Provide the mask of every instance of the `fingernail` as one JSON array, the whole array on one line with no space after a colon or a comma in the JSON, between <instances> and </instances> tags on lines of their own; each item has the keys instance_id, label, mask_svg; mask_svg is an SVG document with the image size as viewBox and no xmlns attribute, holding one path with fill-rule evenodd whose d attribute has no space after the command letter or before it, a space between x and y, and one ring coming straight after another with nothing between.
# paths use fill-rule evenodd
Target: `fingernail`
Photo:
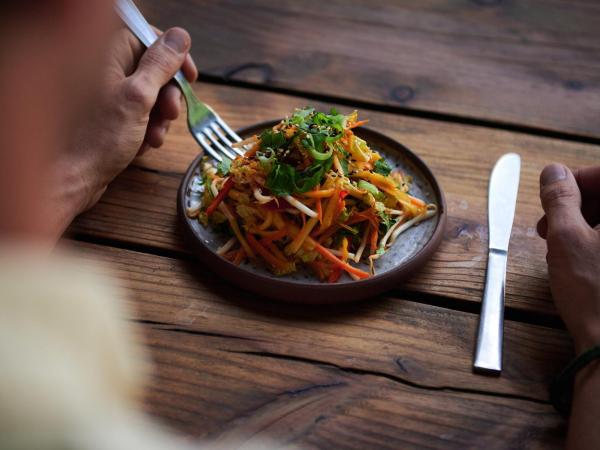
<instances>
[{"instance_id":1,"label":"fingernail","mask_svg":"<svg viewBox=\"0 0 600 450\"><path fill-rule=\"evenodd\" d=\"M188 46L187 37L183 31L175 29L173 29L166 32L164 40L165 44L174 50L178 53L182 53L186 51Z\"/></svg>"},{"instance_id":2,"label":"fingernail","mask_svg":"<svg viewBox=\"0 0 600 450\"><path fill-rule=\"evenodd\" d=\"M544 168L541 174L540 178L540 182L541 186L543 186L562 180L566 178L566 168L559 164L550 164Z\"/></svg>"}]
</instances>

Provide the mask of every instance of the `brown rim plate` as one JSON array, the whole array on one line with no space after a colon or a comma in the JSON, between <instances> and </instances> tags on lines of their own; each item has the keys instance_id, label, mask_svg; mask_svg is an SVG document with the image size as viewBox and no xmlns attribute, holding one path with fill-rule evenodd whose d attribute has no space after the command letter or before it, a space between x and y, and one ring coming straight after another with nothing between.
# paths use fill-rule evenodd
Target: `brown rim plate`
<instances>
[{"instance_id":1,"label":"brown rim plate","mask_svg":"<svg viewBox=\"0 0 600 450\"><path fill-rule=\"evenodd\" d=\"M203 188L199 182L199 165L203 155L199 155L192 163L184 176L178 192L178 214L188 245L206 266L227 280L239 287L276 300L309 304L345 302L371 297L396 287L429 260L441 242L446 221L447 211L444 195L435 177L425 163L410 150L398 142L374 130L362 127L354 130L357 135L366 140L370 147L379 152L393 167L397 167L412 178L411 193L430 202L438 205L438 215L417 225L403 233L403 238L396 241L387 253L378 260L375 266L376 275L368 279L356 281L345 275L335 284L322 283L306 270L282 277L275 277L266 268L247 262L238 267L214 253L228 238L202 225L195 219L190 219L185 211L198 197ZM240 130L238 135L245 137L257 134L281 121L275 120L257 124Z\"/></svg>"}]
</instances>

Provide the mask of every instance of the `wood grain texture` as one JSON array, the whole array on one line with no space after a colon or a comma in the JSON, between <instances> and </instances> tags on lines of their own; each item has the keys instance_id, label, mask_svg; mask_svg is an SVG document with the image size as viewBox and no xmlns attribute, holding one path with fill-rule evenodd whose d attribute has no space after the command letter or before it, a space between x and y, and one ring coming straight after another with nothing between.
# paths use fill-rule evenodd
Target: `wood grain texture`
<instances>
[{"instance_id":1,"label":"wood grain texture","mask_svg":"<svg viewBox=\"0 0 600 450\"><path fill-rule=\"evenodd\" d=\"M416 152L431 168L444 189L449 209L449 222L443 243L428 265L412 279L399 288L474 302L480 302L483 287L487 250L487 184L491 168L501 154L513 151L521 154L523 159L520 190L509 255L506 298L508 307L525 311L556 314L548 291L544 241L537 236L534 226L542 213L538 197L538 175L545 164L551 161L560 161L572 167L586 166L600 161L600 147L472 126L467 126L362 110L362 116L370 119L369 126L398 140ZM176 193L181 175L198 152L198 147L189 135L185 124L181 121L174 123L164 148L140 159L110 186L106 194L96 207L79 218L71 228L71 232L99 238L113 239L175 251L187 251L176 227ZM198 83L196 90L199 96L218 110L226 121L236 127L284 116L296 107L311 104L324 109L333 106L312 102L308 99Z\"/></svg>"},{"instance_id":2,"label":"wood grain texture","mask_svg":"<svg viewBox=\"0 0 600 450\"><path fill-rule=\"evenodd\" d=\"M418 388L374 374L350 372L327 364L316 364L268 356L249 355L241 352L247 341L171 331L162 326L147 324L142 328L156 368L145 402L146 408L180 432L224 443L234 438L247 444L269 439L275 448L342 449L505 449L509 448L548 449L562 448L565 429L562 421L549 405L485 395ZM229 450L238 446L225 445Z\"/></svg>"},{"instance_id":3,"label":"wood grain texture","mask_svg":"<svg viewBox=\"0 0 600 450\"><path fill-rule=\"evenodd\" d=\"M192 53L202 73L225 78L400 107L529 126L600 138L600 3L592 1L542 0L520 1L485 0L423 0L418 2L389 0L277 1L260 1L142 0L143 9L151 21L163 28L179 25L189 29L193 39Z\"/></svg>"},{"instance_id":4,"label":"wood grain texture","mask_svg":"<svg viewBox=\"0 0 600 450\"><path fill-rule=\"evenodd\" d=\"M260 356L271 356L281 359L298 359L336 367L351 372L363 372L417 386L438 390L456 390L518 396L545 402L548 397L547 388L553 376L571 358L571 343L564 331L509 321L505 325L505 356L503 373L499 378L475 375L471 371L473 350L478 319L477 315L399 299L382 297L355 304L326 307L311 307L303 305L284 305L256 297L220 280L196 263L103 246L74 242L85 260L99 260L110 265L120 285L127 288L131 308L134 319L161 324L184 333L194 333L227 338L226 350Z\"/></svg>"}]
</instances>

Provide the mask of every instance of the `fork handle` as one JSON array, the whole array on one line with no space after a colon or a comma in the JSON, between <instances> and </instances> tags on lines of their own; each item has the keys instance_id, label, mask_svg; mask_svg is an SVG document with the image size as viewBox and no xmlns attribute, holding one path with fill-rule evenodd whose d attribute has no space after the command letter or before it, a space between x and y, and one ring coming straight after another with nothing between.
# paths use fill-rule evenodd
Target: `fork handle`
<instances>
[{"instance_id":1,"label":"fork handle","mask_svg":"<svg viewBox=\"0 0 600 450\"><path fill-rule=\"evenodd\" d=\"M158 35L150 25L132 0L117 0L115 4L116 11L123 21L136 37L141 41L144 46L149 47L158 39ZM173 77L180 87L188 105L192 102L198 102L191 86L180 69Z\"/></svg>"}]
</instances>

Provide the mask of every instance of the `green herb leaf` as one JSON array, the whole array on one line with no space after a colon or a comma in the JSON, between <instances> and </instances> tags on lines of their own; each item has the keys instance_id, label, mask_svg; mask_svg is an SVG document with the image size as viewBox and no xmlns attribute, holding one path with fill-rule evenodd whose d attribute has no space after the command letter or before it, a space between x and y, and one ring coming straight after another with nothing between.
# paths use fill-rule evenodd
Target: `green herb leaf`
<instances>
[{"instance_id":1,"label":"green herb leaf","mask_svg":"<svg viewBox=\"0 0 600 450\"><path fill-rule=\"evenodd\" d=\"M225 176L229 174L232 161L232 160L225 156L223 156L221 161L217 164L217 173L221 176Z\"/></svg>"},{"instance_id":2,"label":"green herb leaf","mask_svg":"<svg viewBox=\"0 0 600 450\"><path fill-rule=\"evenodd\" d=\"M391 173L391 168L387 162L386 163L385 159L381 158L375 162L374 168L374 172L375 172L382 175L387 176Z\"/></svg>"},{"instance_id":3,"label":"green herb leaf","mask_svg":"<svg viewBox=\"0 0 600 450\"><path fill-rule=\"evenodd\" d=\"M265 130L260 136L260 145L262 150L270 149L275 150L285 145L286 141L284 134L280 132L275 132L271 130Z\"/></svg>"},{"instance_id":4,"label":"green herb leaf","mask_svg":"<svg viewBox=\"0 0 600 450\"><path fill-rule=\"evenodd\" d=\"M302 171L298 171L288 164L276 162L268 176L266 182L266 186L270 189L272 193L278 196L285 196L294 193L304 193L314 188L321 180L324 174L331 169L332 159L321 162L316 162Z\"/></svg>"},{"instance_id":5,"label":"green herb leaf","mask_svg":"<svg viewBox=\"0 0 600 450\"><path fill-rule=\"evenodd\" d=\"M290 119L288 119L288 123L295 125L302 129L308 128L307 123L306 125L306 120L308 116L314 113L314 108L310 107L306 107L302 109L296 109L296 110Z\"/></svg>"},{"instance_id":6,"label":"green herb leaf","mask_svg":"<svg viewBox=\"0 0 600 450\"><path fill-rule=\"evenodd\" d=\"M272 193L278 196L284 196L289 195L295 190L295 182L296 170L290 165L283 163L275 163L272 168L272 169L267 178L266 185Z\"/></svg>"},{"instance_id":7,"label":"green herb leaf","mask_svg":"<svg viewBox=\"0 0 600 450\"><path fill-rule=\"evenodd\" d=\"M295 192L302 193L306 192L314 188L318 184L319 184L324 174L330 170L332 165L332 157L324 161L317 161L302 172L296 172Z\"/></svg>"}]
</instances>

